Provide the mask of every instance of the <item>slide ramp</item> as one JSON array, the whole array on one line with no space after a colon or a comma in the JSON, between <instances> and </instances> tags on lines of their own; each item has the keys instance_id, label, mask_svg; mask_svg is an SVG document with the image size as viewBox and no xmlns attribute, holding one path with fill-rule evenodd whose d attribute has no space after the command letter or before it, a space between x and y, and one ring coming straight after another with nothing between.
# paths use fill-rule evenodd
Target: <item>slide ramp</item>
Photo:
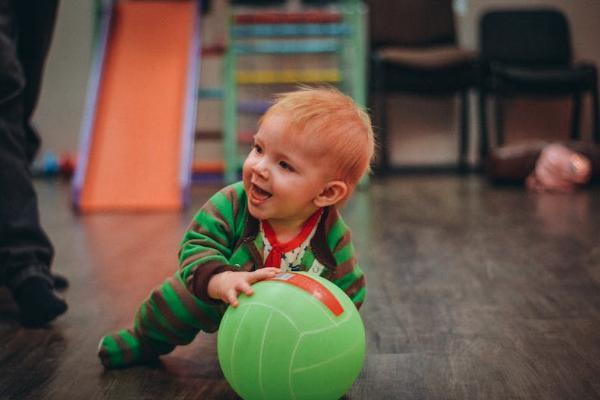
<instances>
[{"instance_id":1,"label":"slide ramp","mask_svg":"<svg viewBox=\"0 0 600 400\"><path fill-rule=\"evenodd\" d=\"M98 45L91 80L77 168L74 180L74 205L80 212L109 211L144 211L180 209L184 206L190 182L195 120L195 94L199 44L198 29L199 8L196 2L132 1L116 3L101 20Z\"/></svg>"}]
</instances>

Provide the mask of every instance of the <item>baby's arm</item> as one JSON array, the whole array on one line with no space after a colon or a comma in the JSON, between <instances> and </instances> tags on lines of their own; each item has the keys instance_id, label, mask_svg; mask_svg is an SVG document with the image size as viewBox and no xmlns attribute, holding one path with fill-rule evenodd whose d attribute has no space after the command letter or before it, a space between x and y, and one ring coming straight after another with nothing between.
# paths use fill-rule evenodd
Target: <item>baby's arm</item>
<instances>
[{"instance_id":1,"label":"baby's arm","mask_svg":"<svg viewBox=\"0 0 600 400\"><path fill-rule=\"evenodd\" d=\"M238 306L237 296L241 293L251 296L253 292L251 285L258 281L274 277L278 273L282 270L275 268L263 268L258 270L250 272L241 271L237 272L228 271L216 274L209 280L207 292L209 297L213 299L221 300L229 304L234 307Z\"/></svg>"},{"instance_id":2,"label":"baby's arm","mask_svg":"<svg viewBox=\"0 0 600 400\"><path fill-rule=\"evenodd\" d=\"M334 244L331 250L337 265L336 270L328 278L345 292L359 309L364 301L366 293L366 284L364 275L357 261L354 247L351 238L351 231L336 210L329 210L336 213L336 219L330 231L327 241Z\"/></svg>"},{"instance_id":3,"label":"baby's arm","mask_svg":"<svg viewBox=\"0 0 600 400\"><path fill-rule=\"evenodd\" d=\"M225 188L210 199L195 216L193 222L184 236L179 254L181 273L182 278L191 292L202 301L210 303L220 300L235 307L238 305L237 297L241 292L251 296L252 291L250 285L258 281L274 276L280 269L269 268L251 272L239 271L239 266L229 264L229 260L244 227L240 221L247 219L237 215L240 210L241 185L236 184Z\"/></svg>"},{"instance_id":4,"label":"baby's arm","mask_svg":"<svg viewBox=\"0 0 600 400\"><path fill-rule=\"evenodd\" d=\"M240 236L240 228L236 222L239 218L235 213L240 209L239 205L240 187L235 184L224 189L209 200L195 216L182 241L179 253L180 273L188 288L196 297L207 302L215 302L208 294L208 284L212 277L223 272L237 271L238 267L231 265L228 261Z\"/></svg>"}]
</instances>

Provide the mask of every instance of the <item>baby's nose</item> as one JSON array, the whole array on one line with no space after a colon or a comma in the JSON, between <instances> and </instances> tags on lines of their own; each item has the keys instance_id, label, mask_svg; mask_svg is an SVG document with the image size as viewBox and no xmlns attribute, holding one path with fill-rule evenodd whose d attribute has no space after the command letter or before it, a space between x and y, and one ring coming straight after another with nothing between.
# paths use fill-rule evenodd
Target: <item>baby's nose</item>
<instances>
[{"instance_id":1,"label":"baby's nose","mask_svg":"<svg viewBox=\"0 0 600 400\"><path fill-rule=\"evenodd\" d=\"M268 172L268 168L265 162L263 161L262 161L255 164L254 165L252 169L253 173L257 174L258 175L265 179L268 178L269 174Z\"/></svg>"}]
</instances>

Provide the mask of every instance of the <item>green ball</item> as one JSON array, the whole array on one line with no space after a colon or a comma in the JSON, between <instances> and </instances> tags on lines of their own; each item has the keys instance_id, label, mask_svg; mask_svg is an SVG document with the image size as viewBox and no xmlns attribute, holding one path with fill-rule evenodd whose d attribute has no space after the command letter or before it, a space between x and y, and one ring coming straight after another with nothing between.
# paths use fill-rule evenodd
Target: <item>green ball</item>
<instances>
[{"instance_id":1,"label":"green ball","mask_svg":"<svg viewBox=\"0 0 600 400\"><path fill-rule=\"evenodd\" d=\"M261 281L253 285L254 294L250 296L240 296L238 308L229 307L223 316L218 334L218 358L225 377L234 390L245 400L262 399L284 400L289 399L307 400L338 399L348 391L359 374L364 361L365 351L365 330L359 313L349 297L330 281L309 273L283 273L270 280Z\"/></svg>"}]
</instances>

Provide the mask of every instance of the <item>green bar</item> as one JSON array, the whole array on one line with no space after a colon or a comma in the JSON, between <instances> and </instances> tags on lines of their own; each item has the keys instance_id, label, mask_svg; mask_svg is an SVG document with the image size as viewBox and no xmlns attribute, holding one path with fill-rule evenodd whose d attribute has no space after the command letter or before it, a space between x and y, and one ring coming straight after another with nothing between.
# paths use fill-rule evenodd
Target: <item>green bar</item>
<instances>
[{"instance_id":1,"label":"green bar","mask_svg":"<svg viewBox=\"0 0 600 400\"><path fill-rule=\"evenodd\" d=\"M368 33L366 29L367 7L361 0L347 0L348 12L344 14L348 24L352 27L350 38L350 51L345 51L346 63L346 67L350 66L345 72L351 74L351 95L356 102L362 107L366 107L367 100L366 89L367 37ZM358 189L365 189L369 184L369 176L364 174L358 185Z\"/></svg>"},{"instance_id":2,"label":"green bar","mask_svg":"<svg viewBox=\"0 0 600 400\"><path fill-rule=\"evenodd\" d=\"M358 104L364 107L366 106L366 60L367 62L366 52L367 42L365 22L367 14L365 5L360 1L352 1L352 11L350 15L352 19L353 31L353 37L355 58L352 82L353 97Z\"/></svg>"},{"instance_id":3,"label":"green bar","mask_svg":"<svg viewBox=\"0 0 600 400\"><path fill-rule=\"evenodd\" d=\"M237 178L238 160L237 137L236 103L237 105L236 81L235 76L236 62L233 48L234 44L230 43L225 54L224 61L224 110L223 114L224 118L223 124L224 134L224 159L225 163L224 178L225 183L228 184L235 182ZM230 17L229 23L230 37L232 41L234 40L231 31L232 18Z\"/></svg>"}]
</instances>

